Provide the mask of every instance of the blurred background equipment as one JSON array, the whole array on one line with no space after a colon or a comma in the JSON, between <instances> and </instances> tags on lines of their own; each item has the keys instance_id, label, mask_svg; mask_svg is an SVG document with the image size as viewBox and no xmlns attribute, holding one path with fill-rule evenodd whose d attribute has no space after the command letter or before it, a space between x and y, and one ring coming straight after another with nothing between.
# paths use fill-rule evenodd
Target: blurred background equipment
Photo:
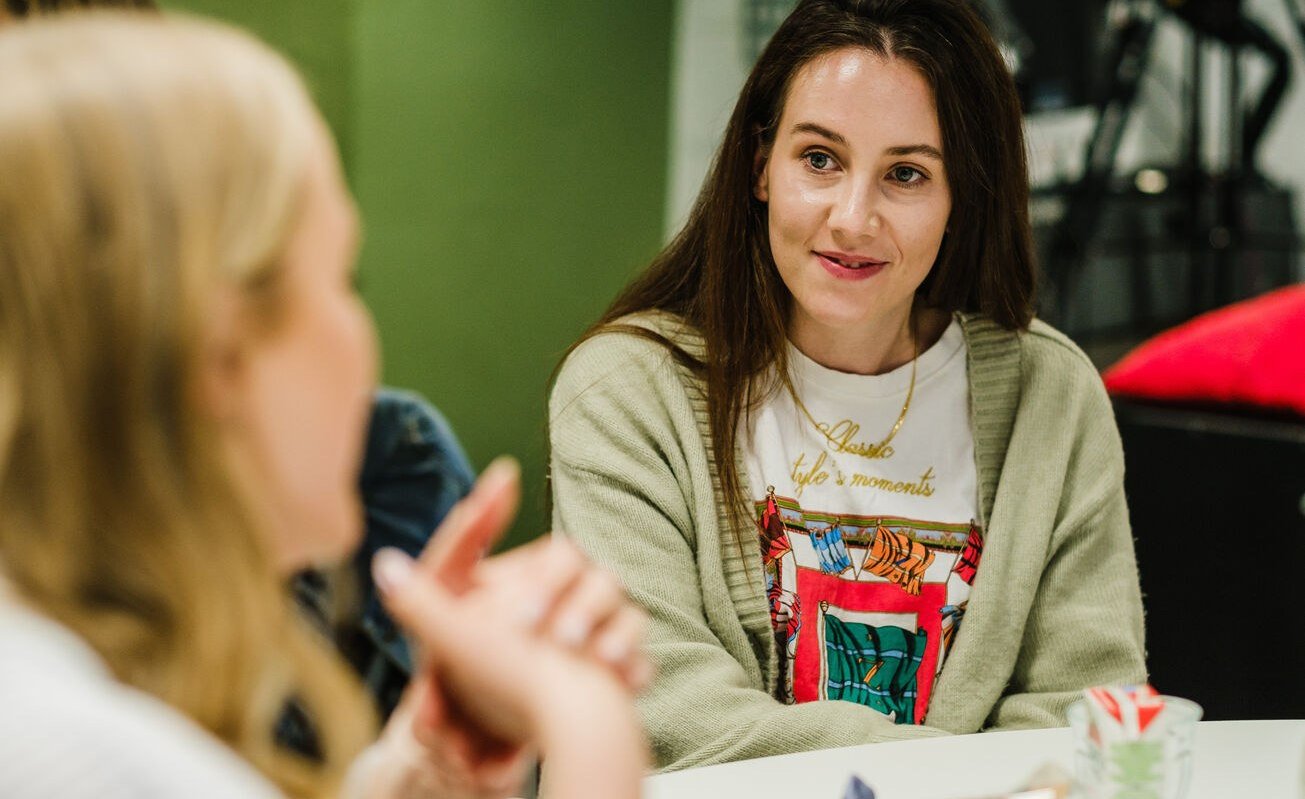
<instances>
[{"instance_id":1,"label":"blurred background equipment","mask_svg":"<svg viewBox=\"0 0 1305 799\"><path fill-rule=\"evenodd\" d=\"M1018 53L1020 58L1011 66L1027 112L1042 112L1089 105L1099 92L1099 67L1103 59L1102 34L1106 21L1105 0L1084 0L1072 3L1050 3L1037 0L985 0L979 5L995 35L1006 50Z\"/></svg>"},{"instance_id":2,"label":"blurred background equipment","mask_svg":"<svg viewBox=\"0 0 1305 799\"><path fill-rule=\"evenodd\" d=\"M1083 168L1076 178L1039 188L1037 201L1056 210L1037 215L1036 233L1047 279L1041 314L1083 342L1102 337L1134 339L1207 310L1290 282L1296 278L1296 256L1300 247L1291 192L1256 168L1261 144L1292 79L1292 59L1286 45L1248 15L1240 0L1115 0L1109 3L1077 3L1090 18L1083 29L1100 38L1105 50L1082 44L1079 64L1095 71L1095 75L1041 74L1036 45L1023 86L1060 85L1077 89L1049 96L1068 102L1088 100L1094 109L1094 121L1083 152ZM1184 24L1187 34L1185 83L1176 90L1181 146L1176 158L1129 171L1119 169L1118 160L1124 135L1135 114L1140 89L1150 69L1157 27L1167 13ZM1261 59L1271 72L1248 103L1244 72L1247 53ZM1217 88L1206 81L1209 44L1223 48L1225 75ZM1222 130L1208 131L1206 104L1216 94ZM1205 140L1212 135L1220 136L1220 155L1212 165L1205 155ZM1047 104L1049 93L1033 91L1026 100L1031 108ZM1287 9L1299 24L1301 11L1288 1Z\"/></svg>"}]
</instances>

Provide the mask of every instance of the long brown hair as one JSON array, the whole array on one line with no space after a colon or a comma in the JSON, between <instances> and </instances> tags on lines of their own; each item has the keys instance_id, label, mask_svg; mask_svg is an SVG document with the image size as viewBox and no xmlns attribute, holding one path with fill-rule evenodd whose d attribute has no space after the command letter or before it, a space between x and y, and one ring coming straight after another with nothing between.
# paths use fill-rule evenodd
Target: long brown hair
<instances>
[{"instance_id":1,"label":"long brown hair","mask_svg":"<svg viewBox=\"0 0 1305 799\"><path fill-rule=\"evenodd\" d=\"M219 422L201 408L198 376L219 299L236 297L259 330L279 320L284 251L300 215L311 150L322 124L291 66L246 35L212 24L121 11L59 15L26 22L0 33L0 437L0 566L19 600L70 628L96 650L119 679L163 699L210 731L296 797L330 795L375 726L361 689L344 664L297 618L270 552L267 523L221 445ZM275 724L290 698L312 719L321 759L298 758L275 744Z\"/></svg>"},{"instance_id":2,"label":"long brown hair","mask_svg":"<svg viewBox=\"0 0 1305 799\"><path fill-rule=\"evenodd\" d=\"M655 339L697 372L706 384L711 440L726 505L737 515L746 513L735 453L739 418L761 397L757 378L772 365L785 374L785 336L791 297L776 269L769 247L766 205L754 197L757 157L772 144L789 85L800 68L822 55L847 47L863 48L881 56L903 59L920 71L934 91L953 207L938 257L918 292L921 302L944 311L982 312L1007 329L1023 329L1032 320L1035 270L1028 215L1028 180L1021 111L1013 80L986 25L964 0L802 0L773 36L750 73L731 116L721 146L684 228L572 347L597 334L617 330ZM705 340L705 356L698 360L662 336L619 320L650 309L673 312L698 330Z\"/></svg>"}]
</instances>

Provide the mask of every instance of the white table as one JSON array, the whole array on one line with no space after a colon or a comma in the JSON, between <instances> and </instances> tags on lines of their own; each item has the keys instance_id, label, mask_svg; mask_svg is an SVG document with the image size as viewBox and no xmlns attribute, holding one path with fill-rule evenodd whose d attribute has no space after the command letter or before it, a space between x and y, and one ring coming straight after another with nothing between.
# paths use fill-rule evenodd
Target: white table
<instances>
[{"instance_id":1,"label":"white table","mask_svg":"<svg viewBox=\"0 0 1305 799\"><path fill-rule=\"evenodd\" d=\"M1068 728L999 732L867 745L756 759L650 777L644 783L644 799L838 799L850 775L856 773L875 790L877 799L960 799L1013 790L1044 762L1055 761L1072 773L1073 745ZM1305 754L1305 721L1225 721L1199 723L1196 731L1193 782L1187 799L1305 799L1302 789L1302 765Z\"/></svg>"}]
</instances>

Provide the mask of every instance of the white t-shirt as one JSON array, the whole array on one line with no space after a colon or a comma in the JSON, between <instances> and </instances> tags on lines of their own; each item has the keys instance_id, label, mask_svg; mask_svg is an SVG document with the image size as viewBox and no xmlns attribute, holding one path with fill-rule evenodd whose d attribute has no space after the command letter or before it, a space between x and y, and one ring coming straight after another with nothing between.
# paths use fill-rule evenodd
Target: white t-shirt
<instances>
[{"instance_id":1,"label":"white t-shirt","mask_svg":"<svg viewBox=\"0 0 1305 799\"><path fill-rule=\"evenodd\" d=\"M66 628L10 602L0 583L0 797L7 799L194 799L279 799L283 795L239 756L186 717L158 699L117 682L97 654Z\"/></svg>"},{"instance_id":2,"label":"white t-shirt","mask_svg":"<svg viewBox=\"0 0 1305 799\"><path fill-rule=\"evenodd\" d=\"M937 343L919 356L909 409L897 434L882 451L875 451L899 418L911 383L911 363L875 377L843 373L820 366L790 345L788 354L794 389L811 418L782 387L745 421L743 439L748 486L755 501L773 622L782 651L784 700L842 699L868 705L902 723L922 722L935 679L962 615L982 549L982 536L977 526L977 485L964 338L958 322L953 320Z\"/></svg>"}]
</instances>

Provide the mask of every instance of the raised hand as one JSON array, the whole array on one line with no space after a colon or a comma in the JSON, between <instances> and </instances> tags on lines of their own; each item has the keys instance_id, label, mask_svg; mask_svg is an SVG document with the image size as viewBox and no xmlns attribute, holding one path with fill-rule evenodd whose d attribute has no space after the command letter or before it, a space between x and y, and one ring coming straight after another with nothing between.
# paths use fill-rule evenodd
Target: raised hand
<instances>
[{"instance_id":1,"label":"raised hand","mask_svg":"<svg viewBox=\"0 0 1305 799\"><path fill-rule=\"evenodd\" d=\"M512 522L519 499L519 472L514 462L501 458L486 470L469 496L450 512L417 562L392 549L378 554L373 569L387 607L410 634L419 664L407 693L387 727L381 743L387 762L382 786L367 796L418 796L501 797L519 785L531 755L532 744L540 743L541 718L550 717L539 701L508 690L507 675L492 670L500 657L517 669L531 669L530 679L516 681L551 695L579 678L601 694L605 683L617 684L622 695L645 685L651 672L642 650L644 615L629 603L615 578L591 565L575 547L565 541L544 539L490 559L483 557Z\"/></svg>"}]
</instances>

